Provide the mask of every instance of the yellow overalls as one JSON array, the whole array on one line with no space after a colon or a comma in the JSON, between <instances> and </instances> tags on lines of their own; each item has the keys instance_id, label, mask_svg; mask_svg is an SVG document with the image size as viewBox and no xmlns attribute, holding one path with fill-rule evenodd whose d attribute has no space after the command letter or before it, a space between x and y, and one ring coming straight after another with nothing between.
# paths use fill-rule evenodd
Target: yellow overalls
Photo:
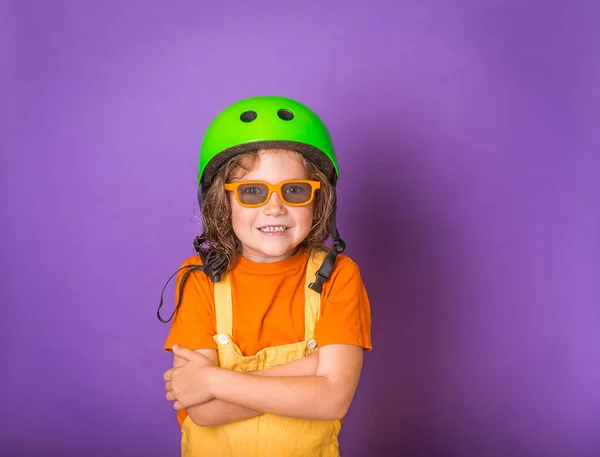
<instances>
[{"instance_id":1,"label":"yellow overalls","mask_svg":"<svg viewBox=\"0 0 600 457\"><path fill-rule=\"evenodd\" d=\"M224 425L209 427L199 427L187 416L182 425L182 440L181 445L183 457L339 457L338 436L341 426L340 420L329 421L309 420L283 417L270 414L263 414L256 417ZM305 339L301 342L265 348L252 356L243 356L232 337L232 308L231 287L228 275L223 275L220 282L214 283L214 290L217 334L214 338L218 347L218 363L220 367L243 372L261 370L296 360L313 353L318 345L314 339L314 329L320 313L320 294L308 288L324 258L324 253L317 253L308 259L305 289Z\"/></svg>"}]
</instances>

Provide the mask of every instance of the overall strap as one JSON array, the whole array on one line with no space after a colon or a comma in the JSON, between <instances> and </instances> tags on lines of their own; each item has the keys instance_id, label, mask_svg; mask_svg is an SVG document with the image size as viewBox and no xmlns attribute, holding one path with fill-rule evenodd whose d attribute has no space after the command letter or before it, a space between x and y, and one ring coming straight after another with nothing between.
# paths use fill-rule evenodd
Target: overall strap
<instances>
[{"instance_id":1,"label":"overall strap","mask_svg":"<svg viewBox=\"0 0 600 457\"><path fill-rule=\"evenodd\" d=\"M313 338L316 323L320 316L320 309L321 305L320 300L320 293L310 288L309 285L315 281L315 276L327 252L319 251L311 254L308 260L306 272L305 287L304 291L305 295L305 340L309 340Z\"/></svg>"},{"instance_id":2,"label":"overall strap","mask_svg":"<svg viewBox=\"0 0 600 457\"><path fill-rule=\"evenodd\" d=\"M214 283L214 297L216 321L216 329L218 334L223 334L232 335L232 292L229 274L225 273L221 277L220 281Z\"/></svg>"}]
</instances>

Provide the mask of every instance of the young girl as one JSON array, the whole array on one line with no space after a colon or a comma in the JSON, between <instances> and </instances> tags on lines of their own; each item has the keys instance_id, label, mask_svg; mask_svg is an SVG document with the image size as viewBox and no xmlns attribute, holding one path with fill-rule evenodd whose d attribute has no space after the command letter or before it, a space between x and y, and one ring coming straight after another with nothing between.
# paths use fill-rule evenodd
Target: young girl
<instances>
[{"instance_id":1,"label":"young girl","mask_svg":"<svg viewBox=\"0 0 600 457\"><path fill-rule=\"evenodd\" d=\"M172 401L182 428L182 456L208 456L339 456L338 439L341 423L353 399L362 368L363 351L371 349L369 301L357 265L343 253L345 246L339 236L335 221L338 168L331 140L324 123L309 108L295 101L280 97L255 97L235 103L223 111L209 126L201 147L199 169L199 197L203 221L203 234L194 243L199 256L188 258L179 271L174 318L164 349L174 352L174 366L164 374L166 398ZM330 235L333 241L331 250L323 244Z\"/></svg>"}]
</instances>

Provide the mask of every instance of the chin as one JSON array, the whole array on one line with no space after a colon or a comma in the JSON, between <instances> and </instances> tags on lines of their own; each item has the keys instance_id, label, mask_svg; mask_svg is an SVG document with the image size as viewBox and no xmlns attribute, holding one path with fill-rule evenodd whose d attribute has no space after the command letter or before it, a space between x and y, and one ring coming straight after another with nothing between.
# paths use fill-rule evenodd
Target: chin
<instances>
[{"instance_id":1,"label":"chin","mask_svg":"<svg viewBox=\"0 0 600 457\"><path fill-rule=\"evenodd\" d=\"M252 252L256 255L267 258L272 259L280 259L289 257L295 253L297 246L292 244L278 245L271 245L262 243L254 246L247 246L250 248L250 252Z\"/></svg>"},{"instance_id":2,"label":"chin","mask_svg":"<svg viewBox=\"0 0 600 457\"><path fill-rule=\"evenodd\" d=\"M290 255L295 251L296 247L263 247L258 251L265 255L271 257L284 257Z\"/></svg>"}]
</instances>

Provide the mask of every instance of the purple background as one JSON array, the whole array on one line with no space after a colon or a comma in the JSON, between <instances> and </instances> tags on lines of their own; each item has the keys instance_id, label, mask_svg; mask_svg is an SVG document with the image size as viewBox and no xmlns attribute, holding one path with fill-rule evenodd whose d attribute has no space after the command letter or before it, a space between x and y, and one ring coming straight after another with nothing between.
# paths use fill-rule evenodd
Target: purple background
<instances>
[{"instance_id":1,"label":"purple background","mask_svg":"<svg viewBox=\"0 0 600 457\"><path fill-rule=\"evenodd\" d=\"M197 152L206 125L218 111L239 98L260 94L292 96L314 108L330 127L341 162L339 226L351 255L360 265L372 302L374 351L366 356L364 375L341 436L343 456L505 456L600 457L600 159L600 29L600 7L597 1L437 1L301 2L242 2L130 1L124 2L4 1L0 7L1 70L0 133L2 351L0 447L1 456L176 456L179 448L179 430L170 403L164 399L162 375L172 360L161 348L169 329L155 315L162 286L192 249L191 241L199 231L195 202ZM167 311L172 309L172 284L167 290Z\"/></svg>"}]
</instances>

